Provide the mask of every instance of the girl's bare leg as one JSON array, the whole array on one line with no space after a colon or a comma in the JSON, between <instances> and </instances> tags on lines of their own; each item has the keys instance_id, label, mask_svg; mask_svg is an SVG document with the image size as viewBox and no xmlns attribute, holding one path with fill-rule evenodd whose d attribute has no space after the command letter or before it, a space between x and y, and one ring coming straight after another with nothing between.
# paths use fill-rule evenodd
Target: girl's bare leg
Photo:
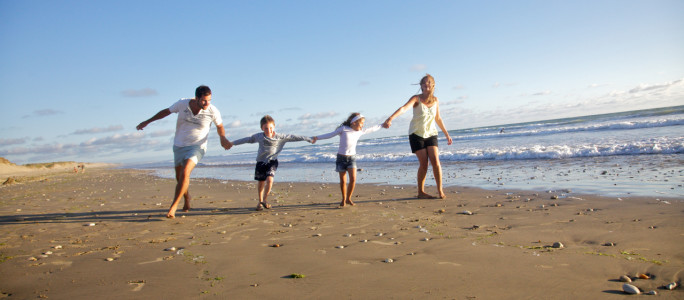
<instances>
[{"instance_id":1,"label":"girl's bare leg","mask_svg":"<svg viewBox=\"0 0 684 300\"><path fill-rule=\"evenodd\" d=\"M355 187L356 180L357 170L356 168L349 168L348 170L349 178L349 182L347 190L346 200L348 204L349 204L353 206L356 204L352 201L352 195L354 191Z\"/></svg>"},{"instance_id":2,"label":"girl's bare leg","mask_svg":"<svg viewBox=\"0 0 684 300\"><path fill-rule=\"evenodd\" d=\"M441 165L439 157L439 152L438 147L434 146L427 147L428 156L432 166L434 177L436 182L437 188L439 194L439 198L446 199L446 196L443 191L442 180L442 172Z\"/></svg>"},{"instance_id":3,"label":"girl's bare leg","mask_svg":"<svg viewBox=\"0 0 684 300\"><path fill-rule=\"evenodd\" d=\"M424 199L434 199L435 197L424 192L424 186L427 174L428 164L428 154L426 149L422 149L415 152L419 162L419 166L417 174L417 179L418 193L417 198Z\"/></svg>"},{"instance_id":4,"label":"girl's bare leg","mask_svg":"<svg viewBox=\"0 0 684 300\"><path fill-rule=\"evenodd\" d=\"M340 182L340 187L342 198L342 200L340 204L340 207L344 207L346 204L347 187L346 180L346 172L339 172Z\"/></svg>"}]
</instances>

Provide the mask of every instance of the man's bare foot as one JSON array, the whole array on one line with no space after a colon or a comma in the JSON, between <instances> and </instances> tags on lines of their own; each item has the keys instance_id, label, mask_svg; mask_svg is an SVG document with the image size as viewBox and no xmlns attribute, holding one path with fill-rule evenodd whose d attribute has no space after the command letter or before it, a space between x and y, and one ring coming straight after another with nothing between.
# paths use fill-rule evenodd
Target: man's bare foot
<instances>
[{"instance_id":1,"label":"man's bare foot","mask_svg":"<svg viewBox=\"0 0 684 300\"><path fill-rule=\"evenodd\" d=\"M346 201L344 200L340 203L339 207L342 208L346 206Z\"/></svg>"},{"instance_id":2,"label":"man's bare foot","mask_svg":"<svg viewBox=\"0 0 684 300\"><path fill-rule=\"evenodd\" d=\"M419 199L434 199L437 198L433 196L423 192L422 192L417 195L418 200Z\"/></svg>"},{"instance_id":3,"label":"man's bare foot","mask_svg":"<svg viewBox=\"0 0 684 300\"><path fill-rule=\"evenodd\" d=\"M187 212L191 209L189 205L186 204L183 208L182 210L185 212Z\"/></svg>"}]
</instances>

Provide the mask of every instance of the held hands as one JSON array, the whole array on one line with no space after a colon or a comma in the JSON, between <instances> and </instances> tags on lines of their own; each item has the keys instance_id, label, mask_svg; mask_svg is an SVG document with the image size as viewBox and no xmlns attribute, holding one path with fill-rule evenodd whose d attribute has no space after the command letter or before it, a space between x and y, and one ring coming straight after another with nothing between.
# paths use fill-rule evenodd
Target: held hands
<instances>
[{"instance_id":1,"label":"held hands","mask_svg":"<svg viewBox=\"0 0 684 300\"><path fill-rule=\"evenodd\" d=\"M383 128L388 129L390 128L392 121L388 118L382 125Z\"/></svg>"},{"instance_id":2,"label":"held hands","mask_svg":"<svg viewBox=\"0 0 684 300\"><path fill-rule=\"evenodd\" d=\"M221 146L226 150L228 150L232 148L233 147L233 143L232 143L224 137L222 137L221 140Z\"/></svg>"},{"instance_id":3,"label":"held hands","mask_svg":"<svg viewBox=\"0 0 684 300\"><path fill-rule=\"evenodd\" d=\"M315 144L317 140L317 137L313 137L311 143L311 144Z\"/></svg>"},{"instance_id":4,"label":"held hands","mask_svg":"<svg viewBox=\"0 0 684 300\"><path fill-rule=\"evenodd\" d=\"M136 126L136 129L139 130L143 130L143 128L144 128L149 124L145 122L142 122Z\"/></svg>"}]
</instances>

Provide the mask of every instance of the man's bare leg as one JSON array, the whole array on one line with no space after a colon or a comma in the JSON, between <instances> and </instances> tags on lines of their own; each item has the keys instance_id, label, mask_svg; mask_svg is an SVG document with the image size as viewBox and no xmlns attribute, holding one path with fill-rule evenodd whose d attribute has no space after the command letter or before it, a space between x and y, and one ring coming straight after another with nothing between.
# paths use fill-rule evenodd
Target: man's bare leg
<instances>
[{"instance_id":1,"label":"man's bare leg","mask_svg":"<svg viewBox=\"0 0 684 300\"><path fill-rule=\"evenodd\" d=\"M184 199L184 204L183 211L186 212L190 210L191 209L190 205L191 197L189 193L189 185L188 187L185 194L183 195ZM176 177L178 183L180 181L180 177L183 170L183 166L176 166L175 169Z\"/></svg>"},{"instance_id":2,"label":"man's bare leg","mask_svg":"<svg viewBox=\"0 0 684 300\"><path fill-rule=\"evenodd\" d=\"M185 195L188 191L190 175L196 164L193 160L188 159L183 166L180 166L180 170L176 186L174 200L167 214L167 218L175 218L175 213L180 202L180 198Z\"/></svg>"}]
</instances>

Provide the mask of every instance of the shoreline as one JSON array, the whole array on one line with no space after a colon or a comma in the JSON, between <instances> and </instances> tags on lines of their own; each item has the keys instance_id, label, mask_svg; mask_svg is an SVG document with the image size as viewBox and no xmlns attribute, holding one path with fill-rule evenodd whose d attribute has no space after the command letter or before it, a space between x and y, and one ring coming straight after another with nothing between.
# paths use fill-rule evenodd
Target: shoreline
<instances>
[{"instance_id":1,"label":"shoreline","mask_svg":"<svg viewBox=\"0 0 684 300\"><path fill-rule=\"evenodd\" d=\"M415 186L358 184L354 196L356 206L339 209L339 182L319 183L275 181L272 196L268 197L274 208L256 213L256 182L191 178L192 211L186 213L179 211L175 220L164 218L173 194L174 180L154 176L147 170L92 168L85 173L48 174L42 179L1 186L0 222L0 295L21 298L39 297L89 299L96 295L105 298L239 298L280 297L319 298L335 295L341 298L524 298L528 299L583 298L623 299L621 275L649 274L653 279L635 279L634 284L645 291L656 290L660 299L682 299L684 289L664 290L658 287L683 280L684 262L680 247L684 242L684 198L659 201L652 197L630 197L629 202L590 194L554 199L544 191L488 190L465 187L446 187L447 200L415 200ZM293 274L302 274L305 278L288 278ZM557 241L564 248L552 248Z\"/></svg>"}]
</instances>

